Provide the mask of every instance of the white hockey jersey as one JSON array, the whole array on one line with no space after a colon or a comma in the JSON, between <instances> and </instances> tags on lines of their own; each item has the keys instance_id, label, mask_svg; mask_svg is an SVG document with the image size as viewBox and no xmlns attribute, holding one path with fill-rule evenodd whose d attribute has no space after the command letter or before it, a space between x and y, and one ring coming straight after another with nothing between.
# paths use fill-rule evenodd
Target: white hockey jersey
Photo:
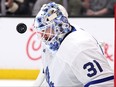
<instances>
[{"instance_id":1,"label":"white hockey jersey","mask_svg":"<svg viewBox=\"0 0 116 87\"><path fill-rule=\"evenodd\" d=\"M48 87L114 87L114 75L113 70L112 70L103 54L101 49L97 41L87 32L79 28L76 28L77 31L71 33L65 38L60 47L58 51L56 52L55 56L51 59L50 60L50 56L46 56L43 63L44 63L44 72L46 75L46 80L48 84ZM50 64L47 63L51 62L50 63Z\"/></svg>"}]
</instances>

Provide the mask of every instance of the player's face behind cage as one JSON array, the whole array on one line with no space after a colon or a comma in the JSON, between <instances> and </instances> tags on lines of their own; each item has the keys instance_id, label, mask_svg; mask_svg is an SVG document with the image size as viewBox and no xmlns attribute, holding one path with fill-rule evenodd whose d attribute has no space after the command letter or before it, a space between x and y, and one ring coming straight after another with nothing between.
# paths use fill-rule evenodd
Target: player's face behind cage
<instances>
[{"instance_id":1,"label":"player's face behind cage","mask_svg":"<svg viewBox=\"0 0 116 87\"><path fill-rule=\"evenodd\" d=\"M49 27L46 29L41 31L41 37L46 41L51 41L51 40L54 36L54 32L52 28L50 27Z\"/></svg>"}]
</instances>

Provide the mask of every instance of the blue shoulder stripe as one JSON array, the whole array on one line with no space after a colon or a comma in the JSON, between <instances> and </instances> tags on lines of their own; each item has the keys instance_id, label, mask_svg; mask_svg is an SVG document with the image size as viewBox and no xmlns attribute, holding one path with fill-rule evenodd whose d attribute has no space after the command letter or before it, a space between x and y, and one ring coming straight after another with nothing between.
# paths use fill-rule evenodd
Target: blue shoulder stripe
<instances>
[{"instance_id":1,"label":"blue shoulder stripe","mask_svg":"<svg viewBox=\"0 0 116 87\"><path fill-rule=\"evenodd\" d=\"M89 87L91 85L101 83L111 80L115 79L114 78L114 76L111 76L97 80L92 81L86 84L84 87Z\"/></svg>"}]
</instances>

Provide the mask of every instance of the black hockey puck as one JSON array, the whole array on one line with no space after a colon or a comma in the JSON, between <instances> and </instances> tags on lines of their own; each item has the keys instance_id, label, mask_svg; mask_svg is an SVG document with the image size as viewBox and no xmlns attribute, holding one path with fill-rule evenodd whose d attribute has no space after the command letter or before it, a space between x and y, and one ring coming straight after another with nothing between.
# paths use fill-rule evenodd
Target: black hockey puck
<instances>
[{"instance_id":1,"label":"black hockey puck","mask_svg":"<svg viewBox=\"0 0 116 87\"><path fill-rule=\"evenodd\" d=\"M23 23L19 23L16 27L17 32L21 34L25 33L27 29L27 26Z\"/></svg>"}]
</instances>

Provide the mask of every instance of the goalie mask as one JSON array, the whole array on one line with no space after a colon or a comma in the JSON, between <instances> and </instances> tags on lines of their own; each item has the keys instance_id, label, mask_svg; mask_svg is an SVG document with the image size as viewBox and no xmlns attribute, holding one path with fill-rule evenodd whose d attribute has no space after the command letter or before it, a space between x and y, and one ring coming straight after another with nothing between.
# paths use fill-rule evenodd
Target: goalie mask
<instances>
[{"instance_id":1,"label":"goalie mask","mask_svg":"<svg viewBox=\"0 0 116 87\"><path fill-rule=\"evenodd\" d=\"M42 40L44 41L46 45L48 45L50 49L54 51L58 50L59 47L66 34L67 34L71 31L71 27L68 21L68 15L64 7L60 5L53 2L46 4L44 4L39 12L36 17L34 23L34 28L38 31L36 32L41 32L42 36Z\"/></svg>"}]
</instances>

